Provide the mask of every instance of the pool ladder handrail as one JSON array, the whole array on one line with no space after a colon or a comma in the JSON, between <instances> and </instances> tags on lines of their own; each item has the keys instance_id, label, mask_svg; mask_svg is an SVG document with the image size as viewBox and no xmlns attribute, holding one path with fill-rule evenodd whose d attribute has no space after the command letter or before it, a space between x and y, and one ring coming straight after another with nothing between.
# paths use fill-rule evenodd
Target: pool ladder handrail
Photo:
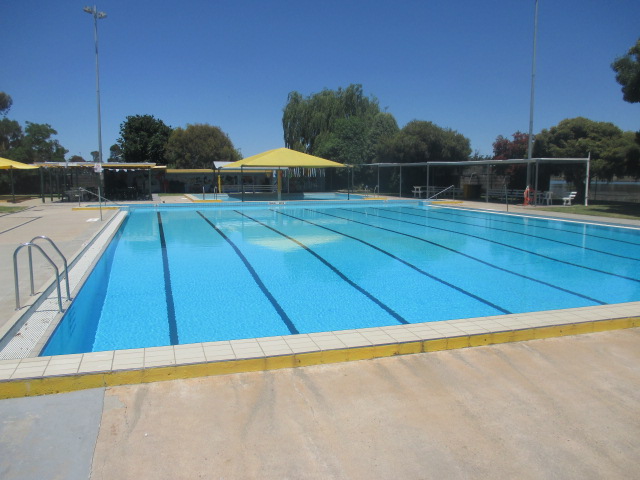
<instances>
[{"instance_id":1,"label":"pool ladder handrail","mask_svg":"<svg viewBox=\"0 0 640 480\"><path fill-rule=\"evenodd\" d=\"M454 185L451 185L440 191L425 200L430 200L436 198L436 200L438 196L443 193L450 189L454 188ZM454 192L454 197L455 195L455 190ZM455 197L454 198L455 200Z\"/></svg>"},{"instance_id":2,"label":"pool ladder handrail","mask_svg":"<svg viewBox=\"0 0 640 480\"><path fill-rule=\"evenodd\" d=\"M118 207L123 207L123 205L116 202L96 193L82 187L78 187L78 190L83 191L98 198L100 200L104 201L104 203L110 202Z\"/></svg>"},{"instance_id":3,"label":"pool ladder handrail","mask_svg":"<svg viewBox=\"0 0 640 480\"><path fill-rule=\"evenodd\" d=\"M35 247L44 257L54 269L56 273L56 280L59 312L63 312L62 303L62 297L60 283L60 273L57 265L35 241L40 240L47 240L62 259L64 266L64 272L67 295L67 301L71 300L69 283L68 264L66 258L51 239L43 235L34 237L30 242L24 243L18 246L14 252L13 257L15 294L16 306L15 310L20 310L19 281L17 260L17 256L21 248L28 247L28 251L30 278L31 296L35 295L32 256L32 247Z\"/></svg>"}]
</instances>

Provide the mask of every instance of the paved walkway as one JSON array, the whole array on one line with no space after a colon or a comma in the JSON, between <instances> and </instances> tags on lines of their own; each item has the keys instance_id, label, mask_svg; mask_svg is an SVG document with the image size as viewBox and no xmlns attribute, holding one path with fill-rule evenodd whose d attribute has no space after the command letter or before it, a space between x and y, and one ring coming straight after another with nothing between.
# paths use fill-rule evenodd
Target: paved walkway
<instances>
[{"instance_id":1,"label":"paved walkway","mask_svg":"<svg viewBox=\"0 0 640 480\"><path fill-rule=\"evenodd\" d=\"M421 478L633 478L640 469L640 329L624 330L357 362L88 390L65 394L0 401L0 479L211 478ZM98 211L78 212L65 205L34 204L31 211L0 217L0 256L10 258L17 244L42 233L52 237L70 258L99 230ZM1 323L13 314L13 291L5 287L0 305ZM0 282L12 286L12 271L1 261ZM48 276L36 279L36 285L42 285Z\"/></svg>"},{"instance_id":2,"label":"paved walkway","mask_svg":"<svg viewBox=\"0 0 640 480\"><path fill-rule=\"evenodd\" d=\"M5 480L54 478L69 479L211 478L320 479L400 478L447 479L567 479L636 478L640 466L640 328L567 337L347 363L89 390L73 393L0 401L0 477Z\"/></svg>"}]
</instances>

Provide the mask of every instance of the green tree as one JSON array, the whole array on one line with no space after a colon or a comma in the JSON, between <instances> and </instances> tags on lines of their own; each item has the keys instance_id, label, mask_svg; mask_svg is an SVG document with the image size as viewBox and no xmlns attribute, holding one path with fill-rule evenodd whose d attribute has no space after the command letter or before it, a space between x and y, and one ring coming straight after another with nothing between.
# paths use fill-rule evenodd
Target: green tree
<instances>
[{"instance_id":1,"label":"green tree","mask_svg":"<svg viewBox=\"0 0 640 480\"><path fill-rule=\"evenodd\" d=\"M115 163L122 162L122 151L119 144L115 143L117 144L113 144L110 148L110 154L108 160L108 162L113 162Z\"/></svg>"},{"instance_id":2,"label":"green tree","mask_svg":"<svg viewBox=\"0 0 640 480\"><path fill-rule=\"evenodd\" d=\"M71 162L85 162L84 158L82 156L78 155L74 155L70 157L68 161Z\"/></svg>"},{"instance_id":3,"label":"green tree","mask_svg":"<svg viewBox=\"0 0 640 480\"><path fill-rule=\"evenodd\" d=\"M378 157L381 162L398 163L412 163L438 161L466 161L471 153L470 140L454 130L442 128L431 122L415 120L404 126L397 134L381 145L378 151ZM403 188L412 185L423 185L426 177L426 167L403 169ZM397 179L394 175L393 183L397 185ZM450 175L449 171L444 175Z\"/></svg>"},{"instance_id":4,"label":"green tree","mask_svg":"<svg viewBox=\"0 0 640 480\"><path fill-rule=\"evenodd\" d=\"M64 158L67 150L62 147L57 139L50 138L58 133L48 124L38 124L27 121L23 136L15 147L10 150L9 153L12 159L25 163L44 162L64 162Z\"/></svg>"},{"instance_id":5,"label":"green tree","mask_svg":"<svg viewBox=\"0 0 640 480\"><path fill-rule=\"evenodd\" d=\"M295 91L289 94L287 103L283 111L283 124L285 147L316 155L319 148L325 150L334 148L326 143L332 144L336 142L337 138L331 138L331 134L337 132L338 137L346 135L352 135L359 132L364 135L372 118L380 112L377 99L365 97L361 85L352 84L345 89L331 90L326 89L318 93L305 97ZM357 117L365 121L365 125L360 124L356 121L348 122L353 117Z\"/></svg>"},{"instance_id":6,"label":"green tree","mask_svg":"<svg viewBox=\"0 0 640 480\"><path fill-rule=\"evenodd\" d=\"M213 161L234 161L239 160L241 156L227 135L218 127L205 124L188 125L185 129L179 127L173 130L168 141L165 152L165 159L172 168L211 168Z\"/></svg>"},{"instance_id":7,"label":"green tree","mask_svg":"<svg viewBox=\"0 0 640 480\"><path fill-rule=\"evenodd\" d=\"M120 129L120 137L117 141L122 151L123 158L124 162L133 163L148 162L165 165L165 149L172 129L159 119L157 119L151 115L136 115L127 117L126 121L121 124Z\"/></svg>"},{"instance_id":8,"label":"green tree","mask_svg":"<svg viewBox=\"0 0 640 480\"><path fill-rule=\"evenodd\" d=\"M557 126L542 130L536 137L534 157L571 158L584 158L590 155L591 159L590 178L597 177L601 179L612 179L614 175L638 175L638 165L639 147L633 140L634 132L624 132L612 123L606 122L596 122L583 117L562 120ZM585 178L585 167L581 165L567 165L558 167L567 180L575 185L580 196L584 190Z\"/></svg>"},{"instance_id":9,"label":"green tree","mask_svg":"<svg viewBox=\"0 0 640 480\"><path fill-rule=\"evenodd\" d=\"M470 142L465 136L451 129L442 128L431 122L415 120L410 122L382 146L379 155L381 161L388 162L411 163L435 161L466 161L471 153Z\"/></svg>"},{"instance_id":10,"label":"green tree","mask_svg":"<svg viewBox=\"0 0 640 480\"><path fill-rule=\"evenodd\" d=\"M0 92L0 115L6 116L10 109L13 103L12 99L8 94L4 92Z\"/></svg>"},{"instance_id":11,"label":"green tree","mask_svg":"<svg viewBox=\"0 0 640 480\"><path fill-rule=\"evenodd\" d=\"M20 125L17 121L6 118L2 118L0 121L0 156L8 156L8 152L18 147L24 135L24 134Z\"/></svg>"},{"instance_id":12,"label":"green tree","mask_svg":"<svg viewBox=\"0 0 640 480\"><path fill-rule=\"evenodd\" d=\"M622 86L623 98L626 102L635 103L640 102L640 38L635 45L631 47L626 55L618 58L612 63L612 67L616 74L616 80Z\"/></svg>"}]
</instances>

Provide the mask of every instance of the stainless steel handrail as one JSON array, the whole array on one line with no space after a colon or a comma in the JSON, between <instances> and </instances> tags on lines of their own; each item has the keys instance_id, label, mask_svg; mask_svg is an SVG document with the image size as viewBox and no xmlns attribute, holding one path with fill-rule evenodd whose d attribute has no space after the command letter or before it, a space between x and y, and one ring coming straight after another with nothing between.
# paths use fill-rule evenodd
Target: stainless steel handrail
<instances>
[{"instance_id":1,"label":"stainless steel handrail","mask_svg":"<svg viewBox=\"0 0 640 480\"><path fill-rule=\"evenodd\" d=\"M454 185L451 185L440 191L425 200L428 200L436 198L437 198L437 196L445 192L450 189L454 188Z\"/></svg>"},{"instance_id":2,"label":"stainless steel handrail","mask_svg":"<svg viewBox=\"0 0 640 480\"><path fill-rule=\"evenodd\" d=\"M112 203L117 206L122 207L123 205L117 203L117 202L110 200L103 196L91 191L81 187L78 187L78 189L85 192L90 194L91 195L98 197L99 200L103 200L103 201Z\"/></svg>"},{"instance_id":3,"label":"stainless steel handrail","mask_svg":"<svg viewBox=\"0 0 640 480\"><path fill-rule=\"evenodd\" d=\"M52 240L48 236L41 235L33 238L29 243L33 243L39 239L47 240L49 243L59 255L62 259L64 266L64 271L66 287L67 295L67 300L71 300L69 283L68 264L66 258L60 250ZM31 261L31 249L29 249L29 255L30 267L32 270ZM32 296L33 294L33 281L32 283Z\"/></svg>"},{"instance_id":4,"label":"stainless steel handrail","mask_svg":"<svg viewBox=\"0 0 640 480\"><path fill-rule=\"evenodd\" d=\"M56 273L59 313L63 311L62 306L60 280L60 274L57 266L40 246L31 242L20 244L14 252L13 258L14 270L15 293L16 301L16 310L20 310L19 285L19 281L17 263L17 255L22 248L29 247L29 251L33 247L40 251L45 258L51 265L54 269ZM33 271L32 264L30 264L30 273L32 289L32 296L33 294Z\"/></svg>"}]
</instances>

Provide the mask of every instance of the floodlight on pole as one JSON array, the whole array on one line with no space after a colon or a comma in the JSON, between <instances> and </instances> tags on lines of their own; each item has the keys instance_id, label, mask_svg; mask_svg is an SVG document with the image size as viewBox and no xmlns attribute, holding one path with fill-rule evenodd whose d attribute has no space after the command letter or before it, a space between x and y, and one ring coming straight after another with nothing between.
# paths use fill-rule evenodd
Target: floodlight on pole
<instances>
[{"instance_id":1,"label":"floodlight on pole","mask_svg":"<svg viewBox=\"0 0 640 480\"><path fill-rule=\"evenodd\" d=\"M534 111L535 86L536 64L537 37L538 21L538 0L535 0L534 26L533 45L532 65L531 82L530 105L529 131L528 140L528 146L527 159L531 160L533 151L533 133ZM530 164L527 164L527 186L530 182Z\"/></svg>"},{"instance_id":2,"label":"floodlight on pole","mask_svg":"<svg viewBox=\"0 0 640 480\"><path fill-rule=\"evenodd\" d=\"M101 113L100 94L99 71L99 62L98 39L98 30L97 23L98 19L102 19L107 17L106 13L98 11L96 6L91 7L89 6L84 6L83 11L92 15L94 19L94 36L96 60L96 98L97 104L98 126L98 162L102 164L102 149L101 126Z\"/></svg>"},{"instance_id":3,"label":"floodlight on pole","mask_svg":"<svg viewBox=\"0 0 640 480\"><path fill-rule=\"evenodd\" d=\"M95 5L93 7L85 6L83 11L92 15L94 19L94 35L95 45L96 67L96 95L97 107L98 129L98 165L99 178L98 193L100 209L100 218L102 221L101 196L101 191L103 175L102 170L102 161L103 163L102 150L101 123L100 87L99 80L99 64L98 41L98 19L106 18L106 13L98 11Z\"/></svg>"}]
</instances>

